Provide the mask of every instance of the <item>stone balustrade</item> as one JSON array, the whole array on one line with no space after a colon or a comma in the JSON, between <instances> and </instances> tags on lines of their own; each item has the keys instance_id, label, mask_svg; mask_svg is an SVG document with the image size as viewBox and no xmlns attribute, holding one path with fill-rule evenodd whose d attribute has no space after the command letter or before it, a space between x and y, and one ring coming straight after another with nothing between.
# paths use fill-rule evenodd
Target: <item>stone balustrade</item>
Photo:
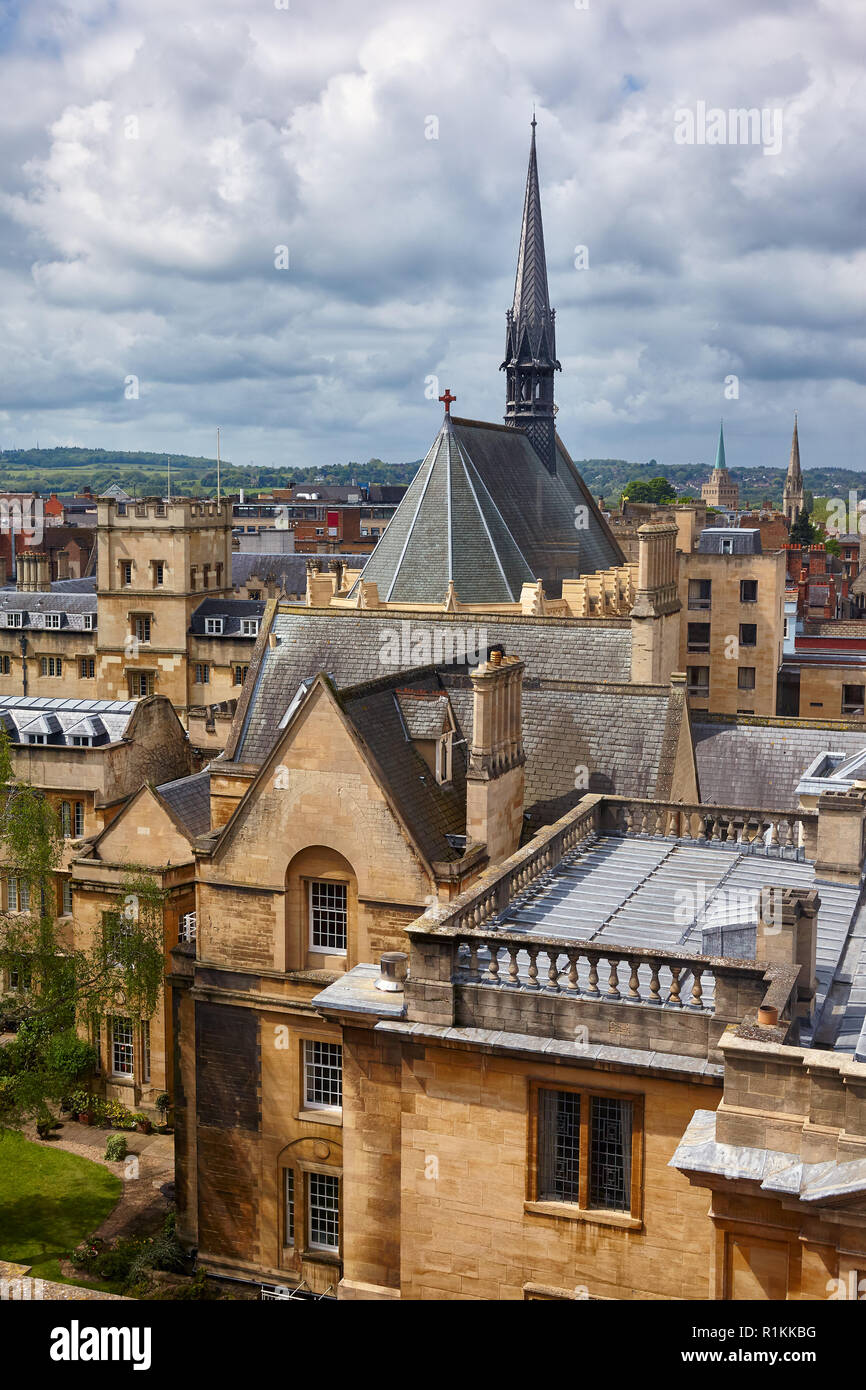
<instances>
[{"instance_id":1,"label":"stone balustrade","mask_svg":"<svg viewBox=\"0 0 866 1390\"><path fill-rule=\"evenodd\" d=\"M605 797L599 826L603 832L631 836L676 838L686 842L734 845L743 852L766 854L784 858L813 859L817 842L818 812L787 811L677 803L615 797Z\"/></svg>"},{"instance_id":2,"label":"stone balustrade","mask_svg":"<svg viewBox=\"0 0 866 1390\"><path fill-rule=\"evenodd\" d=\"M765 967L751 962L722 961L694 954L606 945L565 945L560 941L527 937L526 933L509 935L497 930L495 934L456 935L455 982L477 983L608 1001L713 1012L716 968L726 976L762 982L755 998L763 996Z\"/></svg>"}]
</instances>

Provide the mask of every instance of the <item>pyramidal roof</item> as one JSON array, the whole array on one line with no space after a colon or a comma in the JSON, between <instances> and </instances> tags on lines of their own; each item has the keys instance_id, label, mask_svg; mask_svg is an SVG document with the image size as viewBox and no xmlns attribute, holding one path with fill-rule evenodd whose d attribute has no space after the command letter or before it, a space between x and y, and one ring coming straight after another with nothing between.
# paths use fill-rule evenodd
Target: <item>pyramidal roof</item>
<instances>
[{"instance_id":1,"label":"pyramidal roof","mask_svg":"<svg viewBox=\"0 0 866 1390\"><path fill-rule=\"evenodd\" d=\"M381 601L431 603L445 602L451 583L458 599L465 603L518 602L523 582L534 582L534 575L446 412L440 431L382 537L364 568L362 580L376 582Z\"/></svg>"}]
</instances>

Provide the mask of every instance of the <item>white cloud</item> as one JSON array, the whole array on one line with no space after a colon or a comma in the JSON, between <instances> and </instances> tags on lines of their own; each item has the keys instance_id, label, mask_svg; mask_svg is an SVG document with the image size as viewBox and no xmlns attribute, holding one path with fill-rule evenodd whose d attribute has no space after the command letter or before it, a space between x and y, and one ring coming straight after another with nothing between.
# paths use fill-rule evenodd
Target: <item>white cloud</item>
<instances>
[{"instance_id":1,"label":"white cloud","mask_svg":"<svg viewBox=\"0 0 866 1390\"><path fill-rule=\"evenodd\" d=\"M217 423L236 461L315 463L422 456L438 423L438 407L423 396L429 373L457 391L460 413L498 420L503 408L504 312L510 300L533 98L538 103L539 153L552 298L558 309L560 429L573 455L683 461L712 455L719 413L726 415L730 463L785 462L793 407L818 460L861 467L859 418L864 408L863 154L866 108L861 76L865 43L856 0L733 0L725 6L686 7L681 0L630 0L580 11L568 0L539 7L489 0L408 9L392 0L251 6L241 0L87 0L44 6L25 0L17 26L5 29L1 127L8 154L0 200L5 349L0 375L3 445L47 440L211 453ZM780 108L783 148L679 146L673 140L675 110L697 104ZM133 371L143 382L139 402L123 399L123 378ZM740 401L723 401L724 375L741 376ZM574 246L589 247L589 270L574 269ZM290 247L290 270L273 267L278 245ZM428 117L438 119L438 139L424 139Z\"/></svg>"}]
</instances>

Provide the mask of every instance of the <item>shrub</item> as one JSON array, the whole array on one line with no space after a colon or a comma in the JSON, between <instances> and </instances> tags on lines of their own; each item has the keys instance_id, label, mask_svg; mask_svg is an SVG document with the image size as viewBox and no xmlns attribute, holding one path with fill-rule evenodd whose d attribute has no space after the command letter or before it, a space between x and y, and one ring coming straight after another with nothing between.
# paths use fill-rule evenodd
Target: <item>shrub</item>
<instances>
[{"instance_id":1,"label":"shrub","mask_svg":"<svg viewBox=\"0 0 866 1390\"><path fill-rule=\"evenodd\" d=\"M58 1075L66 1085L91 1072L95 1069L97 1059L95 1049L87 1042L78 1037L71 1029L51 1038L46 1045L44 1051L44 1059L47 1070Z\"/></svg>"},{"instance_id":2,"label":"shrub","mask_svg":"<svg viewBox=\"0 0 866 1390\"><path fill-rule=\"evenodd\" d=\"M70 1255L70 1263L77 1269L91 1272L95 1261L105 1248L105 1243L103 1239L98 1237L93 1237L81 1243Z\"/></svg>"},{"instance_id":3,"label":"shrub","mask_svg":"<svg viewBox=\"0 0 866 1390\"><path fill-rule=\"evenodd\" d=\"M104 1157L108 1161L121 1161L127 1156L127 1141L124 1135L110 1135L106 1143L106 1148Z\"/></svg>"}]
</instances>

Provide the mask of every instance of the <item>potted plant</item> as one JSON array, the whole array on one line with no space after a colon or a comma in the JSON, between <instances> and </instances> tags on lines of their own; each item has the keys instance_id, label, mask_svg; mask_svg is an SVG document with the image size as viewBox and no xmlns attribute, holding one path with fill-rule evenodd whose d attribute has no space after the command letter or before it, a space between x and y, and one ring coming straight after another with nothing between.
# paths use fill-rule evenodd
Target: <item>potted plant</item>
<instances>
[{"instance_id":1,"label":"potted plant","mask_svg":"<svg viewBox=\"0 0 866 1390\"><path fill-rule=\"evenodd\" d=\"M135 1121L138 1132L145 1134L151 1134L153 1128L151 1120L144 1113L136 1113L133 1117Z\"/></svg>"},{"instance_id":2,"label":"potted plant","mask_svg":"<svg viewBox=\"0 0 866 1390\"><path fill-rule=\"evenodd\" d=\"M163 1091L156 1096L155 1101L155 1105L160 1117L160 1122L163 1129L167 1128L167 1117L171 1102L169 1094Z\"/></svg>"},{"instance_id":3,"label":"potted plant","mask_svg":"<svg viewBox=\"0 0 866 1390\"><path fill-rule=\"evenodd\" d=\"M70 1098L71 1111L77 1118L79 1122L88 1126L93 1124L95 1119L94 1098L85 1091L81 1090L74 1093Z\"/></svg>"}]
</instances>

